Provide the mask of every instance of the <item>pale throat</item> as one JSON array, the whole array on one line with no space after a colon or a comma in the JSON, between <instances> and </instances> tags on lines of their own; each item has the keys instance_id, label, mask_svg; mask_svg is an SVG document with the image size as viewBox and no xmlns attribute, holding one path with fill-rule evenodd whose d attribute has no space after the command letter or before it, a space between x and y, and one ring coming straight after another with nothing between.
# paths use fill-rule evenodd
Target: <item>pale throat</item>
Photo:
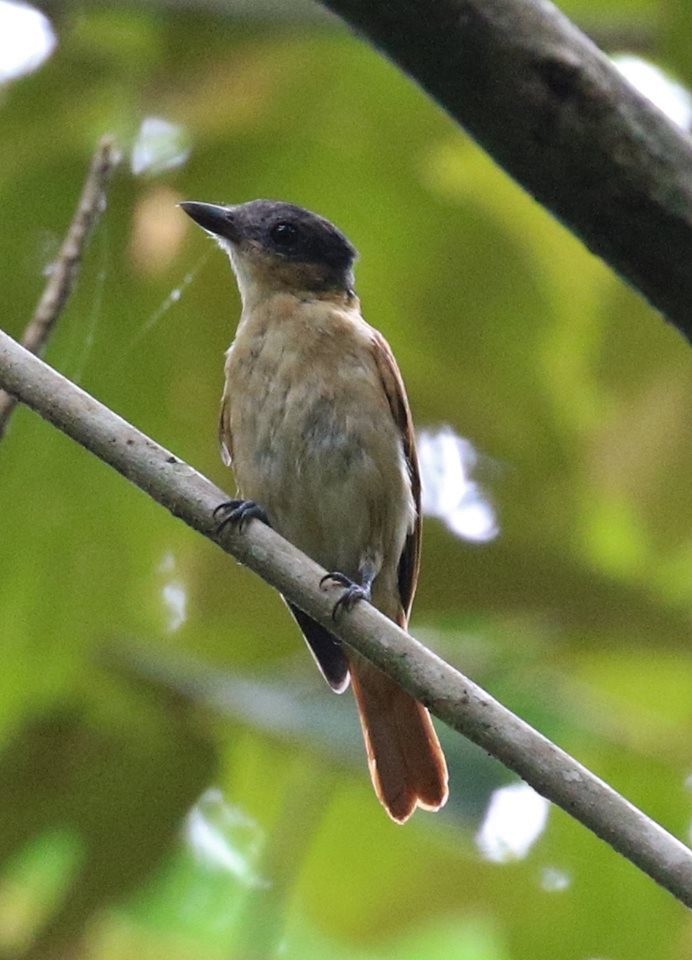
<instances>
[{"instance_id":1,"label":"pale throat","mask_svg":"<svg viewBox=\"0 0 692 960\"><path fill-rule=\"evenodd\" d=\"M236 279L244 311L251 308L267 297L267 292L263 285L257 282L254 270L246 263L245 258L239 255L233 244L219 237L218 242L220 246L228 256Z\"/></svg>"}]
</instances>

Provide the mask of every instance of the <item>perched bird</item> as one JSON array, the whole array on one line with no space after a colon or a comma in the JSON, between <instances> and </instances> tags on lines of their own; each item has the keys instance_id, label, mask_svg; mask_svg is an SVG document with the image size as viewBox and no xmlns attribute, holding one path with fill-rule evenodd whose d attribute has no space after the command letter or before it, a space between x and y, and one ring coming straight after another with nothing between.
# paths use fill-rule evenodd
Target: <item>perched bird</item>
<instances>
[{"instance_id":1,"label":"perched bird","mask_svg":"<svg viewBox=\"0 0 692 960\"><path fill-rule=\"evenodd\" d=\"M326 219L290 203L258 200L234 206L184 201L182 209L218 241L229 256L241 293L242 313L234 341L226 354L225 383L220 412L220 440L224 461L233 468L241 499L221 506L224 522L243 522L254 516L262 519L327 570L345 588L335 608L348 609L363 598L406 629L418 577L420 541L420 482L411 415L402 379L390 347L380 333L364 321L352 284L356 251L344 235ZM397 822L405 822L417 806L436 811L447 801L447 765L427 710L386 675L289 602L291 610L328 684L340 694L351 681L357 702L374 788L387 813Z\"/></svg>"}]
</instances>

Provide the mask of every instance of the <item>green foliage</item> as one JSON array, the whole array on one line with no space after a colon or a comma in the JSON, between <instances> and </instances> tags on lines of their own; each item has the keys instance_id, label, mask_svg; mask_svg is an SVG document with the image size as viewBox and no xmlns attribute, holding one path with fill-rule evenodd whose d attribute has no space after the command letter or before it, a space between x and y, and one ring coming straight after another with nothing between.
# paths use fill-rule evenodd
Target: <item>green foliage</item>
<instances>
[{"instance_id":1,"label":"green foliage","mask_svg":"<svg viewBox=\"0 0 692 960\"><path fill-rule=\"evenodd\" d=\"M48 349L48 361L232 492L214 442L222 360L239 308L227 263L173 206L179 198L233 202L263 196L293 200L328 215L361 249L358 288L367 318L386 333L400 361L418 425L449 424L482 454L476 476L498 510L500 537L472 546L429 519L413 631L682 838L689 828L692 387L689 346L513 183L403 76L345 30L220 19L199 11L65 6L59 11L59 50L41 70L0 90L3 327L20 336L72 213L91 150L102 133L113 130L129 150L143 117L157 115L182 126L191 149L188 162L157 176L118 174L73 298ZM690 930L676 902L561 811L551 810L546 829L527 855L502 864L484 859L473 842L492 792L514 778L478 750L443 731L451 762L452 800L439 816L420 814L403 830L388 822L371 793L351 699L331 697L273 591L27 410L19 409L1 446L0 611L3 642L0 684L0 957L62 957L77 937L94 960L348 957L406 960L583 960L588 957L676 960L689 956ZM665 16L653 0L600 4L581 0L568 9L594 25L598 16Z\"/></svg>"}]
</instances>

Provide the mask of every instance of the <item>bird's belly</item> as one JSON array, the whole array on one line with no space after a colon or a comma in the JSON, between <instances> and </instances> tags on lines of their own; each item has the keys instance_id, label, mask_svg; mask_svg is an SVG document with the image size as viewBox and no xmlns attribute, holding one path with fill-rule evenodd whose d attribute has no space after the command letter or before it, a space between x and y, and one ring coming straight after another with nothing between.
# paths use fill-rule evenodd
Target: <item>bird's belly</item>
<instances>
[{"instance_id":1,"label":"bird's belly","mask_svg":"<svg viewBox=\"0 0 692 960\"><path fill-rule=\"evenodd\" d=\"M368 383L319 375L318 370L300 380L277 369L262 404L233 401L234 467L241 495L262 504L276 530L326 568L335 569L355 578L366 560L379 570L386 559L396 567L407 533L412 529L414 510L399 431L378 397L370 397ZM242 392L246 398L261 395L252 388Z\"/></svg>"}]
</instances>

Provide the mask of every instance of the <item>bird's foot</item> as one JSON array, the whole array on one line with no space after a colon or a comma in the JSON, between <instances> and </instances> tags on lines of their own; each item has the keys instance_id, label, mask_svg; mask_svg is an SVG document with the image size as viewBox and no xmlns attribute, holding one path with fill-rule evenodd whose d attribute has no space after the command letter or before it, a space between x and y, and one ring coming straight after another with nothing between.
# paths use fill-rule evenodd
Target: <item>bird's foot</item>
<instances>
[{"instance_id":1,"label":"bird's foot","mask_svg":"<svg viewBox=\"0 0 692 960\"><path fill-rule=\"evenodd\" d=\"M233 499L219 504L213 511L213 517L218 520L217 535L228 525L236 525L241 533L248 521L254 518L260 520L268 526L270 526L269 520L264 509L251 500Z\"/></svg>"},{"instance_id":2,"label":"bird's foot","mask_svg":"<svg viewBox=\"0 0 692 960\"><path fill-rule=\"evenodd\" d=\"M325 582L329 581L342 585L344 589L341 595L334 605L332 613L332 620L336 621L341 610L349 611L354 607L356 603L362 600L370 601L371 597L371 585L369 581L364 585L359 584L343 574L339 572L330 572L323 577L320 581L321 589Z\"/></svg>"}]
</instances>

